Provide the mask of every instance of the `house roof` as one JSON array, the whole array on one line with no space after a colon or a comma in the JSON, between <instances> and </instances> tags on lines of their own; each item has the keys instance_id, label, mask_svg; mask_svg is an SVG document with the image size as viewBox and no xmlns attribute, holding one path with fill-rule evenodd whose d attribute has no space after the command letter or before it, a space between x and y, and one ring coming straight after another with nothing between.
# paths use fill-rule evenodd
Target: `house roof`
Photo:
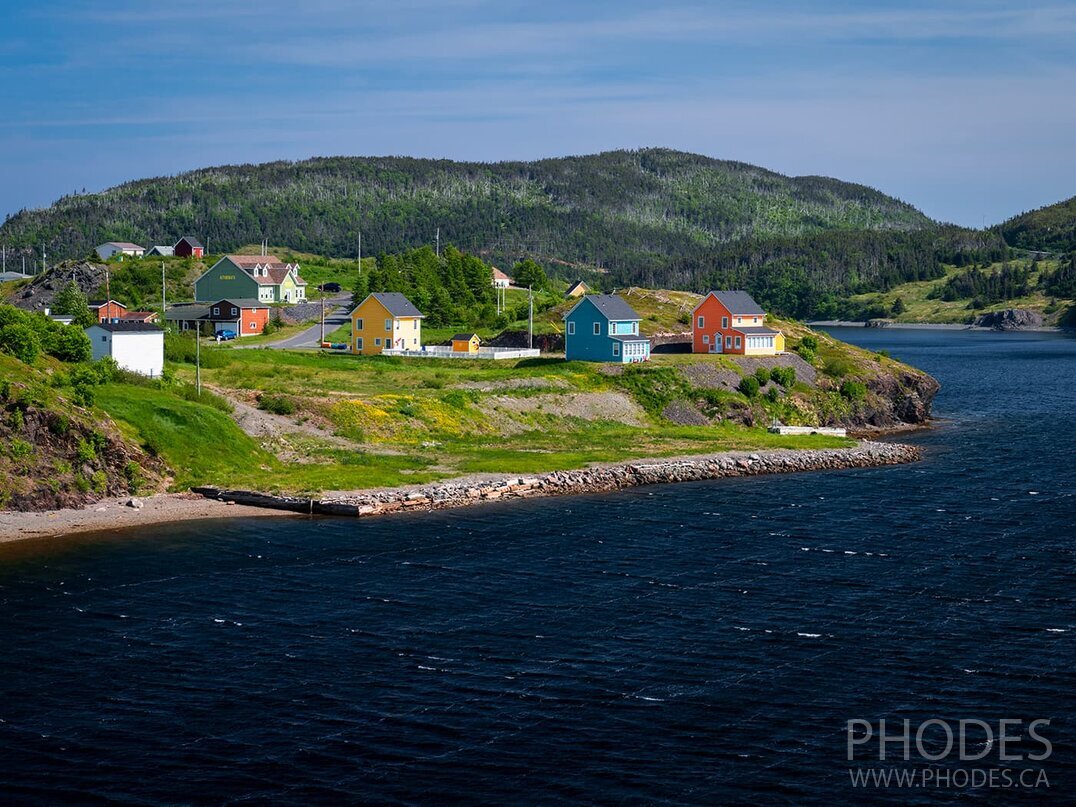
<instances>
[{"instance_id":1,"label":"house roof","mask_svg":"<svg viewBox=\"0 0 1076 807\"><path fill-rule=\"evenodd\" d=\"M512 280L509 276L499 269L495 267L492 267L492 273L493 279L498 280Z\"/></svg>"},{"instance_id":2,"label":"house roof","mask_svg":"<svg viewBox=\"0 0 1076 807\"><path fill-rule=\"evenodd\" d=\"M744 290L717 290L708 293L714 296L734 315L764 316L765 312L753 298Z\"/></svg>"},{"instance_id":3,"label":"house roof","mask_svg":"<svg viewBox=\"0 0 1076 807\"><path fill-rule=\"evenodd\" d=\"M204 248L203 244L197 239L191 236L182 236L176 243L176 247L180 243L186 241L191 247L200 248Z\"/></svg>"},{"instance_id":4,"label":"house roof","mask_svg":"<svg viewBox=\"0 0 1076 807\"><path fill-rule=\"evenodd\" d=\"M747 335L778 335L780 332L767 327L738 327L738 326L731 329Z\"/></svg>"},{"instance_id":5,"label":"house roof","mask_svg":"<svg viewBox=\"0 0 1076 807\"><path fill-rule=\"evenodd\" d=\"M621 342L649 342L650 338L639 335L609 335L608 338Z\"/></svg>"},{"instance_id":6,"label":"house roof","mask_svg":"<svg viewBox=\"0 0 1076 807\"><path fill-rule=\"evenodd\" d=\"M618 296L610 294L602 294L598 295L588 295L584 297L564 315L565 319L581 305L588 303L593 304L607 320L641 320L641 318L628 303Z\"/></svg>"},{"instance_id":7,"label":"house roof","mask_svg":"<svg viewBox=\"0 0 1076 807\"><path fill-rule=\"evenodd\" d=\"M222 303L227 303L243 309L268 308L268 304L253 298L223 298L210 304L210 307L219 305Z\"/></svg>"},{"instance_id":8,"label":"house roof","mask_svg":"<svg viewBox=\"0 0 1076 807\"><path fill-rule=\"evenodd\" d=\"M97 323L88 327L87 330L91 328L100 328L107 331L115 333L163 332L159 326L151 323L140 321L125 321L121 320L116 322L107 322Z\"/></svg>"},{"instance_id":9,"label":"house roof","mask_svg":"<svg viewBox=\"0 0 1076 807\"><path fill-rule=\"evenodd\" d=\"M274 255L227 255L226 258L237 265L242 266L250 266L259 265L267 263L272 264L280 264L282 263L278 257Z\"/></svg>"},{"instance_id":10,"label":"house roof","mask_svg":"<svg viewBox=\"0 0 1076 807\"><path fill-rule=\"evenodd\" d=\"M114 304L126 310L126 306L123 304L113 299L107 300L94 300L88 301L88 307L92 309L98 309L106 306L110 303Z\"/></svg>"},{"instance_id":11,"label":"house roof","mask_svg":"<svg viewBox=\"0 0 1076 807\"><path fill-rule=\"evenodd\" d=\"M474 338L478 336L477 334L472 332L473 333L462 333L454 335L451 339L452 342L459 341L469 341ZM480 342L482 340L479 338Z\"/></svg>"},{"instance_id":12,"label":"house roof","mask_svg":"<svg viewBox=\"0 0 1076 807\"><path fill-rule=\"evenodd\" d=\"M146 250L146 252L156 252L163 256L169 256L174 255L174 247L167 245L155 245Z\"/></svg>"},{"instance_id":13,"label":"house roof","mask_svg":"<svg viewBox=\"0 0 1076 807\"><path fill-rule=\"evenodd\" d=\"M107 242L99 246L113 246L123 249L145 250L144 248L136 244L129 242L118 242L113 241Z\"/></svg>"},{"instance_id":14,"label":"house roof","mask_svg":"<svg viewBox=\"0 0 1076 807\"><path fill-rule=\"evenodd\" d=\"M243 255L228 255L221 259L229 261L240 268L260 285L278 285L282 283L290 270L295 269L295 283L304 287L308 283L298 275L298 264L286 264L274 255L259 256ZM256 266L267 270L268 275L260 274L255 278L252 273Z\"/></svg>"},{"instance_id":15,"label":"house roof","mask_svg":"<svg viewBox=\"0 0 1076 807\"><path fill-rule=\"evenodd\" d=\"M379 302L395 317L407 317L424 318L424 316L402 293L394 292L386 292L382 293L373 293L369 295L367 299L371 297Z\"/></svg>"},{"instance_id":16,"label":"house roof","mask_svg":"<svg viewBox=\"0 0 1076 807\"><path fill-rule=\"evenodd\" d=\"M203 318L209 314L210 307L203 304L182 304L171 307L164 315L166 320L173 321L186 321Z\"/></svg>"},{"instance_id":17,"label":"house roof","mask_svg":"<svg viewBox=\"0 0 1076 807\"><path fill-rule=\"evenodd\" d=\"M580 287L584 289L589 290L589 286L583 281L579 280L574 283L569 287L568 291L569 293Z\"/></svg>"},{"instance_id":18,"label":"house roof","mask_svg":"<svg viewBox=\"0 0 1076 807\"><path fill-rule=\"evenodd\" d=\"M151 317L156 316L156 312L150 311L128 311L120 318L124 320L130 320L145 319Z\"/></svg>"},{"instance_id":19,"label":"house roof","mask_svg":"<svg viewBox=\"0 0 1076 807\"><path fill-rule=\"evenodd\" d=\"M0 281L6 281L24 279L32 277L31 275L15 271L9 271L5 272L0 272Z\"/></svg>"}]
</instances>

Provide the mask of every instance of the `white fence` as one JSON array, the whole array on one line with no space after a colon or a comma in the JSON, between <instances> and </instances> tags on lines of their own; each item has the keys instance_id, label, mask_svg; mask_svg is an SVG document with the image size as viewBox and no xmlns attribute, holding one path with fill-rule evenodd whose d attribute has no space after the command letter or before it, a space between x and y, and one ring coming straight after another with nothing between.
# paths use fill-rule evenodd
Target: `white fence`
<instances>
[{"instance_id":1,"label":"white fence","mask_svg":"<svg viewBox=\"0 0 1076 807\"><path fill-rule=\"evenodd\" d=\"M541 352L537 349L487 348L481 348L476 352L453 351L450 346L423 346L421 350L387 349L383 350L381 355L392 356L425 358L499 360L539 357Z\"/></svg>"}]
</instances>

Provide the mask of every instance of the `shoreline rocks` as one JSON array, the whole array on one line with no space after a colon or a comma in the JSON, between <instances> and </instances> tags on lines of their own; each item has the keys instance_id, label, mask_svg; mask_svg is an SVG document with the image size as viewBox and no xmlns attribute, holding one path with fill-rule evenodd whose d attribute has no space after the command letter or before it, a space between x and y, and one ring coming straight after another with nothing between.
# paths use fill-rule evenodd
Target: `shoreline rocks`
<instances>
[{"instance_id":1,"label":"shoreline rocks","mask_svg":"<svg viewBox=\"0 0 1076 807\"><path fill-rule=\"evenodd\" d=\"M367 517L397 512L428 511L464 507L489 501L550 496L602 493L638 486L771 474L874 467L914 462L922 458L919 447L904 444L863 441L852 448L750 452L731 452L682 458L633 461L606 466L533 475L506 475L491 479L476 480L460 479L412 487L350 492L314 498L265 494L256 492L205 487L194 488L194 492L212 499L240 504L302 513Z\"/></svg>"}]
</instances>

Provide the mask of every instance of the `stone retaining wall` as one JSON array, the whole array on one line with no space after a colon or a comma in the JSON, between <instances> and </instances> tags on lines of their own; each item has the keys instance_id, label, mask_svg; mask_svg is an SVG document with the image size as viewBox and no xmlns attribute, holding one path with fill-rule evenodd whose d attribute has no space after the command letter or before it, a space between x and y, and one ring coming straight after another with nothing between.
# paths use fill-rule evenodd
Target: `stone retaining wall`
<instances>
[{"instance_id":1,"label":"stone retaining wall","mask_svg":"<svg viewBox=\"0 0 1076 807\"><path fill-rule=\"evenodd\" d=\"M480 481L456 480L415 487L349 493L316 499L205 487L193 489L206 497L248 505L306 513L365 517L396 512L437 510L466 506L494 500L606 492L634 486L780 473L873 467L918 461L921 455L918 447L900 444L864 441L853 448L726 453L678 459L643 460L596 468L554 472L533 476L510 476Z\"/></svg>"}]
</instances>

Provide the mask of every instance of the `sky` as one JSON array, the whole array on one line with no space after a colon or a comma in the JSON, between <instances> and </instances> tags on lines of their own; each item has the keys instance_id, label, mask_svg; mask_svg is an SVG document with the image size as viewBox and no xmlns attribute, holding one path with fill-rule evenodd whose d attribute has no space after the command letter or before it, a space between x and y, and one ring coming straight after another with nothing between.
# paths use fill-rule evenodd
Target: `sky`
<instances>
[{"instance_id":1,"label":"sky","mask_svg":"<svg viewBox=\"0 0 1076 807\"><path fill-rule=\"evenodd\" d=\"M0 0L0 216L48 204L61 195L205 166L334 155L405 155L486 161L581 154L613 149L662 146L747 162L792 175L825 175L869 185L917 206L934 219L979 227L1076 194L1076 2L957 1L851 2L834 0L738 2L515 0Z\"/></svg>"}]
</instances>

